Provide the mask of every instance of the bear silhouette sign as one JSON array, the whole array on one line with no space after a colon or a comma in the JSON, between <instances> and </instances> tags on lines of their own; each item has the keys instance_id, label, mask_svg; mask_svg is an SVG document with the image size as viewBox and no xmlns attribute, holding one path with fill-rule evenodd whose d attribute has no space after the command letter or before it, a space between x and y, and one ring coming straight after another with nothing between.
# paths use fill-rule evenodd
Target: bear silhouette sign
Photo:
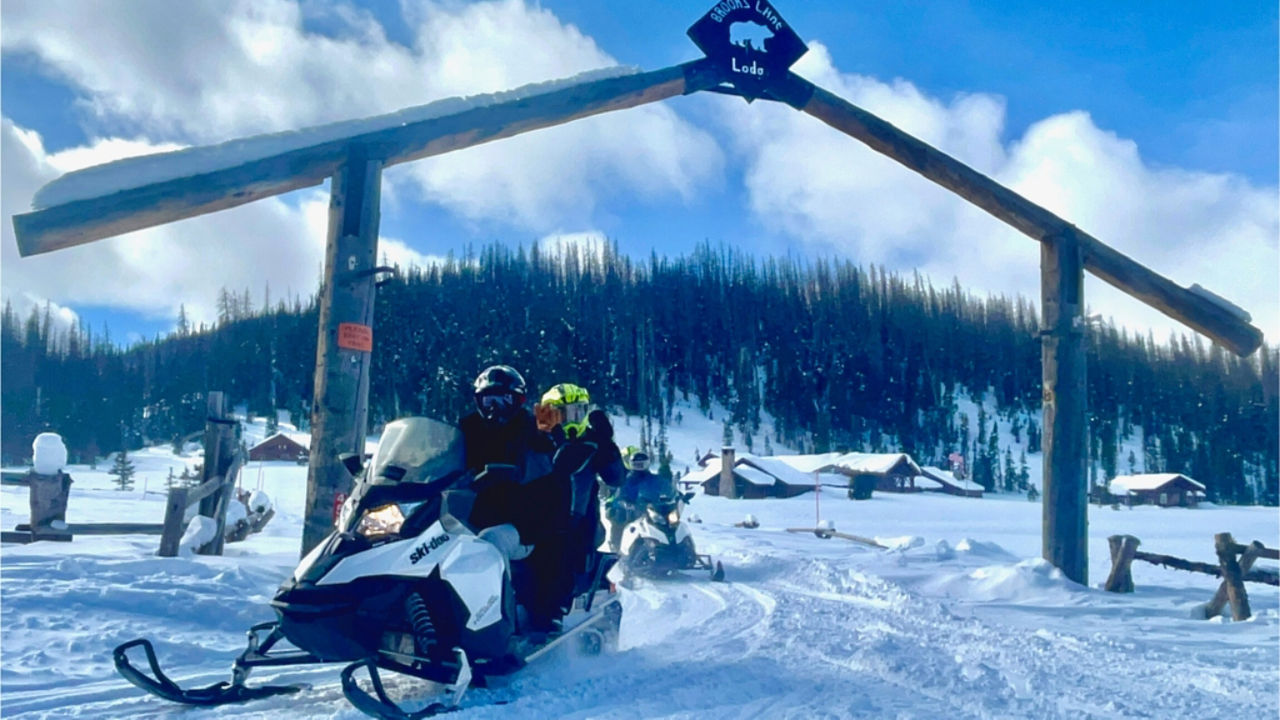
<instances>
[{"instance_id":1,"label":"bear silhouette sign","mask_svg":"<svg viewBox=\"0 0 1280 720\"><path fill-rule=\"evenodd\" d=\"M807 46L767 0L722 0L688 30L688 35L718 70L724 82L730 83L748 101L765 96L770 85L784 78L792 64L807 52Z\"/></svg>"}]
</instances>

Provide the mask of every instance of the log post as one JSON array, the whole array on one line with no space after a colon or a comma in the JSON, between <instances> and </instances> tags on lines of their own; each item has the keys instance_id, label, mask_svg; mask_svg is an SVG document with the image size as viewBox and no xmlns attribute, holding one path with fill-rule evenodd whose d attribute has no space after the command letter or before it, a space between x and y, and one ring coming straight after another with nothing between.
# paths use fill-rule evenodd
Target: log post
<instances>
[{"instance_id":1,"label":"log post","mask_svg":"<svg viewBox=\"0 0 1280 720\"><path fill-rule=\"evenodd\" d=\"M160 546L157 554L161 557L176 557L178 553L179 542L184 531L183 520L187 506L188 488L175 487L170 489L167 501Z\"/></svg>"},{"instance_id":2,"label":"log post","mask_svg":"<svg viewBox=\"0 0 1280 720\"><path fill-rule=\"evenodd\" d=\"M1140 542L1138 538L1130 535L1115 535L1108 538L1112 562L1112 569L1104 587L1107 592L1130 593L1134 592L1134 585L1131 574L1131 565Z\"/></svg>"},{"instance_id":3,"label":"log post","mask_svg":"<svg viewBox=\"0 0 1280 720\"><path fill-rule=\"evenodd\" d=\"M229 491L226 484L239 456L236 434L237 424L229 418L226 398L223 392L211 391L208 397L208 411L204 439L204 464L202 474L202 484L215 479L223 482L223 488L200 499L198 514L213 519L218 527L218 533L212 541L195 550L200 555L220 555L223 547L222 533L226 510L225 496Z\"/></svg>"},{"instance_id":4,"label":"log post","mask_svg":"<svg viewBox=\"0 0 1280 720\"><path fill-rule=\"evenodd\" d=\"M1226 586L1226 594L1231 606L1233 620L1238 621L1246 620L1252 615L1247 595L1243 583L1241 566L1236 559L1236 545L1230 533L1217 533L1215 537L1215 550L1220 562L1223 575L1222 585Z\"/></svg>"},{"instance_id":5,"label":"log post","mask_svg":"<svg viewBox=\"0 0 1280 720\"><path fill-rule=\"evenodd\" d=\"M1224 580L1219 586L1213 598L1205 607L1205 619L1210 619L1220 614L1228 599L1228 583ZM1242 575L1247 574L1255 562L1263 553L1265 549L1261 542L1255 540L1245 549L1239 561L1240 568Z\"/></svg>"},{"instance_id":6,"label":"log post","mask_svg":"<svg viewBox=\"0 0 1280 720\"><path fill-rule=\"evenodd\" d=\"M1088 585L1087 541L1087 500L1085 463L1086 389L1086 356L1082 310L1083 261L1080 247L1071 235L1044 238L1041 246L1043 423L1043 506L1042 555L1069 579Z\"/></svg>"},{"instance_id":7,"label":"log post","mask_svg":"<svg viewBox=\"0 0 1280 720\"><path fill-rule=\"evenodd\" d=\"M364 454L374 310L375 272L380 214L380 185L383 162L369 157L363 146L353 144L332 182L324 280L320 292L318 343L311 422L312 443L310 448L306 506L301 552L304 556L332 530L334 499L340 493L350 493L352 478L338 457L345 453Z\"/></svg>"}]
</instances>

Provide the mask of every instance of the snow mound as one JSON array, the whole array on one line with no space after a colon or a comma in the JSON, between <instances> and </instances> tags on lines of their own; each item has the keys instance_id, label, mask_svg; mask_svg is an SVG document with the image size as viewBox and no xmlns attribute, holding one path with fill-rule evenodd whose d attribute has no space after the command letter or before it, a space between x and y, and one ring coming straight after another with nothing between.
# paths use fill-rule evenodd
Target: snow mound
<instances>
[{"instance_id":1,"label":"snow mound","mask_svg":"<svg viewBox=\"0 0 1280 720\"><path fill-rule=\"evenodd\" d=\"M61 436L56 433L47 432L38 434L33 443L34 469L37 474L48 475L55 475L66 465L68 455L67 450Z\"/></svg>"},{"instance_id":2,"label":"snow mound","mask_svg":"<svg viewBox=\"0 0 1280 720\"><path fill-rule=\"evenodd\" d=\"M179 553L185 556L193 555L197 549L213 540L217 533L217 523L212 518L196 515L191 520L179 543Z\"/></svg>"},{"instance_id":3,"label":"snow mound","mask_svg":"<svg viewBox=\"0 0 1280 720\"><path fill-rule=\"evenodd\" d=\"M904 551L923 546L926 542L923 537L917 536L881 537L878 536L873 539L881 545L885 546L889 551Z\"/></svg>"},{"instance_id":4,"label":"snow mound","mask_svg":"<svg viewBox=\"0 0 1280 720\"><path fill-rule=\"evenodd\" d=\"M1042 558L1030 558L1012 565L989 566L975 569L966 576L969 581L967 596L971 599L987 601L998 600L1022 600L1043 596L1046 591L1069 591L1073 584L1056 568Z\"/></svg>"},{"instance_id":5,"label":"snow mound","mask_svg":"<svg viewBox=\"0 0 1280 720\"><path fill-rule=\"evenodd\" d=\"M248 514L248 510L244 504L238 501L233 501L228 504L225 517L225 527L229 530L235 527L237 523L247 520Z\"/></svg>"},{"instance_id":6,"label":"snow mound","mask_svg":"<svg viewBox=\"0 0 1280 720\"><path fill-rule=\"evenodd\" d=\"M1016 559L1014 555L995 543L964 538L955 545L956 552L975 557L1010 559Z\"/></svg>"},{"instance_id":7,"label":"snow mound","mask_svg":"<svg viewBox=\"0 0 1280 720\"><path fill-rule=\"evenodd\" d=\"M256 490L250 497L248 503L248 507L251 512L258 513L263 513L273 507L271 499L267 493L261 490Z\"/></svg>"}]
</instances>

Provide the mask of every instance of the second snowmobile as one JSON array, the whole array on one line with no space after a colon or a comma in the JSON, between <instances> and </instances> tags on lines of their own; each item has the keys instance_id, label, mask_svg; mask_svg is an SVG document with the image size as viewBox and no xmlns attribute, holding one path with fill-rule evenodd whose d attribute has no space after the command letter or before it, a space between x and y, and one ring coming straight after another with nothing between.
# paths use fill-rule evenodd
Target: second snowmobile
<instances>
[{"instance_id":1,"label":"second snowmobile","mask_svg":"<svg viewBox=\"0 0 1280 720\"><path fill-rule=\"evenodd\" d=\"M693 569L710 571L712 580L721 581L725 578L722 563L712 561L710 556L697 553L691 531L681 518L684 506L692 498L693 493L679 493L672 489L656 494L641 494L637 502L638 516L623 529L618 552L619 566L623 572L648 577L662 577L681 570Z\"/></svg>"},{"instance_id":2,"label":"second snowmobile","mask_svg":"<svg viewBox=\"0 0 1280 720\"><path fill-rule=\"evenodd\" d=\"M507 674L560 645L577 639L587 651L597 651L615 639L622 608L605 578L610 564L600 561L558 631L548 634L526 632L513 583L512 559L520 557L483 538L468 522L476 483L515 469L491 466L478 478L462 470L462 434L452 425L424 418L408 418L389 423L367 469L355 457L343 459L358 479L332 533L305 556L271 601L279 620L250 628L248 648L234 661L231 680L203 688L183 689L162 673L150 642L142 638L119 646L113 654L118 672L138 687L175 703L216 705L300 691L300 685L248 687L245 680L255 667L346 662L340 678L345 696L371 717L418 720L456 708L469 686L481 684L486 676ZM378 669L407 674L447 686L441 699L418 711L404 710L387 696ZM145 652L151 676L129 663L128 652L139 646ZM557 458L557 471L575 470L590 457ZM357 678L367 672L374 694L368 694Z\"/></svg>"}]
</instances>

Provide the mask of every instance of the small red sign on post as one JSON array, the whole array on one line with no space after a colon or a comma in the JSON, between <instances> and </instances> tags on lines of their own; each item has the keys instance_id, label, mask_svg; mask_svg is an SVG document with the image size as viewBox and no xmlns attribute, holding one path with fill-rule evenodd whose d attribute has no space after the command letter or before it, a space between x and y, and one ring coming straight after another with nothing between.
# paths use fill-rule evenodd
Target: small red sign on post
<instances>
[{"instance_id":1,"label":"small red sign on post","mask_svg":"<svg viewBox=\"0 0 1280 720\"><path fill-rule=\"evenodd\" d=\"M342 506L346 501L348 497L348 493L339 492L334 497L332 512L332 519L335 526L337 524L341 511Z\"/></svg>"},{"instance_id":2,"label":"small red sign on post","mask_svg":"<svg viewBox=\"0 0 1280 720\"><path fill-rule=\"evenodd\" d=\"M340 323L338 329L338 344L339 348L368 352L372 352L373 338L371 326L355 323Z\"/></svg>"}]
</instances>

